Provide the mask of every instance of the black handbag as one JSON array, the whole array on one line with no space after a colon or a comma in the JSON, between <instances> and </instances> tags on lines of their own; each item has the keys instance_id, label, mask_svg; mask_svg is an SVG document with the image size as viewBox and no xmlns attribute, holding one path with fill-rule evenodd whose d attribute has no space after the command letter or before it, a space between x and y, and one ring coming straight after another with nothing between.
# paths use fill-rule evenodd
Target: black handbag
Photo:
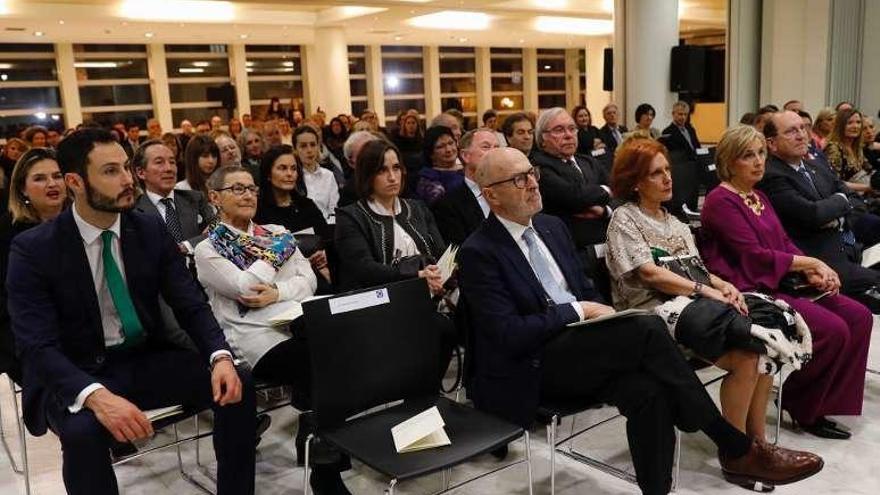
<instances>
[{"instance_id":1,"label":"black handbag","mask_svg":"<svg viewBox=\"0 0 880 495\"><path fill-rule=\"evenodd\" d=\"M824 293L810 284L803 273L797 272L790 272L780 279L778 286L778 291L782 293L797 297L805 298L813 300L823 295Z\"/></svg>"},{"instance_id":2,"label":"black handbag","mask_svg":"<svg viewBox=\"0 0 880 495\"><path fill-rule=\"evenodd\" d=\"M695 255L679 256L665 255L667 256L655 256L655 264L669 270L682 277L706 286L712 286L709 273L699 256Z\"/></svg>"}]
</instances>

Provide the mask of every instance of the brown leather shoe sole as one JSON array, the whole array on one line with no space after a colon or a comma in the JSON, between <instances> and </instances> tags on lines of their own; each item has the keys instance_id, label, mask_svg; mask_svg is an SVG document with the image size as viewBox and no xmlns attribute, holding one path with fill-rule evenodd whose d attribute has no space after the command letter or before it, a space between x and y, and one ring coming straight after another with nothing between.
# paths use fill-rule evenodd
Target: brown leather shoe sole
<instances>
[{"instance_id":1,"label":"brown leather shoe sole","mask_svg":"<svg viewBox=\"0 0 880 495\"><path fill-rule=\"evenodd\" d=\"M790 478L782 480L777 480L763 479L759 477L745 475L727 471L722 468L724 478L729 482L736 484L745 488L752 489L756 482L773 487L773 486L791 484L803 480L816 474L822 470L824 466L824 460L820 458L816 468L813 470L806 471Z\"/></svg>"}]
</instances>

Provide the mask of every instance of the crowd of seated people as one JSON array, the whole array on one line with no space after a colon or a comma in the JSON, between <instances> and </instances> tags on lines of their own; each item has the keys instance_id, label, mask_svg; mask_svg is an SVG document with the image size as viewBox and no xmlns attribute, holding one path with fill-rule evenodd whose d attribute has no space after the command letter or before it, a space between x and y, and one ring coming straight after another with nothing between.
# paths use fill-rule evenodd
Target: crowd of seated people
<instances>
[{"instance_id":1,"label":"crowd of seated people","mask_svg":"<svg viewBox=\"0 0 880 495\"><path fill-rule=\"evenodd\" d=\"M764 420L773 374L785 366L791 372L784 386L783 407L800 429L829 440L850 438L848 426L827 417L861 414L872 314L880 313L880 275L858 263L862 249L880 241L880 219L873 211L875 139L869 119L847 104L812 122L798 102L762 107L750 124L726 130L715 154L720 185L707 192L697 233L668 212L673 182L668 152L681 150L693 160L701 146L686 102L676 102L663 133L652 127L656 112L649 103L638 105L633 133L621 125L617 104L603 107L604 127L596 128L587 107L547 109L541 115L484 113L484 126L466 132L461 112L443 112L424 125L417 111L401 112L388 130L370 109L358 117L308 115L273 100L264 115L181 123L179 134L165 133L152 118L144 140L138 124L114 126L115 135L88 124L53 143L40 128L8 142L2 154L9 208L0 222L0 274L12 274L0 297L0 359L33 398L25 410L31 432L55 431L62 439L65 483L70 493L116 493L112 469L96 454L115 441L139 440L153 433L141 412L188 395L189 403L218 413L215 443L223 487L237 486L235 493L253 493L253 439L260 434L256 420L240 410L255 410L251 378L292 385L295 408L305 411L309 403L309 361L302 320L274 327L271 316L313 295L353 290L422 277L439 309L428 324L441 326L444 342L438 373L444 375L454 348L462 344L458 315L475 323L468 351L475 359L468 391L476 406L528 428L541 401L592 398L616 406L628 420L627 432L639 485L644 494L670 491L674 430L702 431L716 444L724 478L742 486L766 489L803 479L823 469L820 456L768 444ZM198 362L212 363L161 394L125 377L127 368L148 358L194 371ZM325 445L310 483L318 494L349 493L339 475L348 462ZM730 372L722 381L720 410L712 403L680 349ZM70 290L95 294L87 307L71 308L65 290L47 295L43 280L79 280ZM606 322L595 333L566 330L565 325L635 308L649 314ZM50 243L64 235L69 254L42 267L34 243ZM446 281L437 263L449 244L460 247L457 272ZM296 460L314 419L300 415ZM80 342L92 330L103 333L103 346ZM100 471L95 488L76 469ZM82 432L102 434L95 446L80 442ZM788 315L795 322L782 327L766 313ZM594 156L599 149L614 157L611 169ZM243 463L252 465L237 479L229 479ZM50 358L61 365L34 364ZM152 377L164 372L148 365Z\"/></svg>"}]
</instances>

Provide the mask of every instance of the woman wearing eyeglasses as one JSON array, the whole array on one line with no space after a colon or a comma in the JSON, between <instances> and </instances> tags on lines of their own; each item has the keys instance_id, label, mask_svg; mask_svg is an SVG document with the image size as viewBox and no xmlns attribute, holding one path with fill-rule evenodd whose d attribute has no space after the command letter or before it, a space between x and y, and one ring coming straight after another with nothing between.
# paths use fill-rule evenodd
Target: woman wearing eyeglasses
<instances>
[{"instance_id":1,"label":"woman wearing eyeglasses","mask_svg":"<svg viewBox=\"0 0 880 495\"><path fill-rule=\"evenodd\" d=\"M310 396L309 358L306 344L302 337L301 319L280 326L277 321L299 308L299 302L315 293L317 281L310 263L299 250L292 234L283 227L276 225L258 225L253 222L257 207L259 189L250 173L240 166L220 167L207 180L210 200L219 209L218 220L209 230L208 238L196 246L195 261L199 280L205 289L214 314L235 354L251 367L253 375L257 380L293 385L295 401L300 408L306 407ZM347 493L338 473L338 455L327 454L315 456L318 463L310 481L316 493ZM297 460L303 459L302 446L308 431L309 421L301 416L297 440Z\"/></svg>"},{"instance_id":2,"label":"woman wearing eyeglasses","mask_svg":"<svg viewBox=\"0 0 880 495\"><path fill-rule=\"evenodd\" d=\"M30 228L53 219L69 204L63 177L53 151L45 148L34 148L23 153L12 170L9 182L9 192L8 211L0 215L0 280L5 281L10 244L16 235ZM5 284L0 284L0 372L8 372L15 382L21 383L21 370L15 358L12 332L9 327L9 316L7 312Z\"/></svg>"}]
</instances>

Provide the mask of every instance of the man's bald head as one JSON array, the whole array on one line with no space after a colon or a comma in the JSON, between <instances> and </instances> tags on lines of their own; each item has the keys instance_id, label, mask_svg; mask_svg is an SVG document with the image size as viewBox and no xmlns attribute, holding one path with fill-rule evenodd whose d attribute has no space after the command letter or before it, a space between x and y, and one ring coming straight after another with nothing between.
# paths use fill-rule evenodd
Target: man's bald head
<instances>
[{"instance_id":1,"label":"man's bald head","mask_svg":"<svg viewBox=\"0 0 880 495\"><path fill-rule=\"evenodd\" d=\"M528 169L530 165L526 156L517 149L508 147L496 148L489 151L482 158L476 172L476 181L482 188L499 180L503 180L509 176L512 170L519 168L518 165L526 164Z\"/></svg>"}]
</instances>

